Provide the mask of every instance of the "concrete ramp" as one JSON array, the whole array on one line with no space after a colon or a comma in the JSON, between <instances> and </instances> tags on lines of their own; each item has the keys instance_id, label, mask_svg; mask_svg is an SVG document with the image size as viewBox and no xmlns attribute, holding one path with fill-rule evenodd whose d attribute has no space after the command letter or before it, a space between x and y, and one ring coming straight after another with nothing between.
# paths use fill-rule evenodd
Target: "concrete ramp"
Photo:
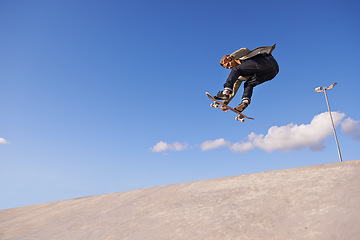
<instances>
[{"instance_id":1,"label":"concrete ramp","mask_svg":"<svg viewBox=\"0 0 360 240\"><path fill-rule=\"evenodd\" d=\"M298 239L333 240L360 240L360 160L311 166L215 179L102 195L4 210L0 210L0 240L75 240L80 239L89 240L151 240L242 240L253 239L268 240L275 239L294 240Z\"/></svg>"}]
</instances>

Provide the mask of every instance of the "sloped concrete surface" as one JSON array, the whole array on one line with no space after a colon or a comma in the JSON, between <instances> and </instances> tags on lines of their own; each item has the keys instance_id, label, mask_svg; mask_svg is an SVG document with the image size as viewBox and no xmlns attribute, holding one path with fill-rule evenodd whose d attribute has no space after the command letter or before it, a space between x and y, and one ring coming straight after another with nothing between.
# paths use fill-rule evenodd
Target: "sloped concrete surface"
<instances>
[{"instance_id":1,"label":"sloped concrete surface","mask_svg":"<svg viewBox=\"0 0 360 240\"><path fill-rule=\"evenodd\" d=\"M311 166L215 179L108 194L4 210L0 210L0 240L75 240L79 239L94 240L104 239L109 240L159 240L194 239L198 240L255 239L267 240L275 239L360 240L360 160Z\"/></svg>"}]
</instances>

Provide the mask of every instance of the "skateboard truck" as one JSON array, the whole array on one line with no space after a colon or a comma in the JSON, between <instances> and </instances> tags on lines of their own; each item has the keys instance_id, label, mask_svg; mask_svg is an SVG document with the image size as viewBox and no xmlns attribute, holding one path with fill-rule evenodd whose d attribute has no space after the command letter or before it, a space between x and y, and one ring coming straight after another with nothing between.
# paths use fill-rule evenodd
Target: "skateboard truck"
<instances>
[{"instance_id":1,"label":"skateboard truck","mask_svg":"<svg viewBox=\"0 0 360 240\"><path fill-rule=\"evenodd\" d=\"M219 104L215 102L213 103L211 103L210 106L212 107L219 108Z\"/></svg>"}]
</instances>

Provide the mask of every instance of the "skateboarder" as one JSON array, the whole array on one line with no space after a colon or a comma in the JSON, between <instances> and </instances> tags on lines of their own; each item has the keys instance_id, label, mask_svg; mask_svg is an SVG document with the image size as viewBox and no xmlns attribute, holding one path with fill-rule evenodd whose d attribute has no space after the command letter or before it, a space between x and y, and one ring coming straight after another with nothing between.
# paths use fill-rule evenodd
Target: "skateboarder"
<instances>
[{"instance_id":1,"label":"skateboarder","mask_svg":"<svg viewBox=\"0 0 360 240\"><path fill-rule=\"evenodd\" d=\"M230 55L225 55L220 61L220 65L231 70L228 78L224 86L224 90L219 92L215 98L219 100L224 100L224 104L228 104L234 96L241 84L241 81L245 81L244 86L244 92L242 97L242 101L235 109L241 112L250 104L254 87L272 79L279 73L279 67L275 59L271 54L274 49L276 44L270 47L261 47L257 48L252 51L246 48L242 48L238 50ZM222 106L221 109L226 112L226 107Z\"/></svg>"}]
</instances>

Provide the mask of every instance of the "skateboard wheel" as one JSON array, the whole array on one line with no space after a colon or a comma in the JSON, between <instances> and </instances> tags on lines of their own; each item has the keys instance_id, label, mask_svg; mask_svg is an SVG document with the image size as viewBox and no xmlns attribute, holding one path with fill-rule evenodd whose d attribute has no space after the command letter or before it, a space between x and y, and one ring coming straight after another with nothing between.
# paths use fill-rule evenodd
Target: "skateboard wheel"
<instances>
[{"instance_id":1,"label":"skateboard wheel","mask_svg":"<svg viewBox=\"0 0 360 240\"><path fill-rule=\"evenodd\" d=\"M237 121L241 121L242 123L245 122L245 119L240 117L241 116L238 116L234 119Z\"/></svg>"},{"instance_id":2,"label":"skateboard wheel","mask_svg":"<svg viewBox=\"0 0 360 240\"><path fill-rule=\"evenodd\" d=\"M211 103L210 106L213 107L214 107L214 103Z\"/></svg>"},{"instance_id":3,"label":"skateboard wheel","mask_svg":"<svg viewBox=\"0 0 360 240\"><path fill-rule=\"evenodd\" d=\"M219 104L215 104L215 108L219 108Z\"/></svg>"}]
</instances>

